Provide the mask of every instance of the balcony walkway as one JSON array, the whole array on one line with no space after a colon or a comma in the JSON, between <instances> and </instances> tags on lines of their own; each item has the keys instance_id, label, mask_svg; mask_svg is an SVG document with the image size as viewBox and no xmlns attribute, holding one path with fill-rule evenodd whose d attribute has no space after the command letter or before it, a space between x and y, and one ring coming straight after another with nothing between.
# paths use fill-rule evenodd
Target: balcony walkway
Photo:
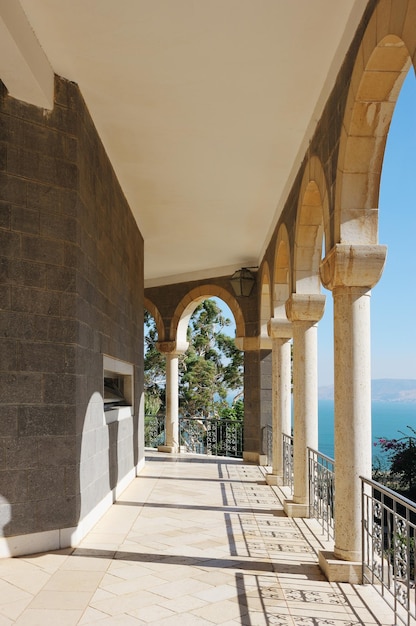
<instances>
[{"instance_id":1,"label":"balcony walkway","mask_svg":"<svg viewBox=\"0 0 416 626\"><path fill-rule=\"evenodd\" d=\"M318 569L316 551L323 546L311 530L313 522L289 519L283 513L279 490L265 484L263 468L227 458L166 455L148 452L145 468L77 549L0 561L0 626L62 626L94 624L98 626L138 626L142 624L193 626L220 624L224 626L317 626L390 625L394 623L390 611L372 587L326 582Z\"/></svg>"}]
</instances>

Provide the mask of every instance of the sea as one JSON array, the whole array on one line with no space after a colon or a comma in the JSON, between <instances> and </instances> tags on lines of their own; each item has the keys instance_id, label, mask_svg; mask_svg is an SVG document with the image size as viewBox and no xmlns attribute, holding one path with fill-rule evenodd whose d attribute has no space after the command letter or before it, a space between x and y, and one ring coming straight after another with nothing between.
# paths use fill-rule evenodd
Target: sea
<instances>
[{"instance_id":1,"label":"sea","mask_svg":"<svg viewBox=\"0 0 416 626\"><path fill-rule=\"evenodd\" d=\"M374 464L376 460L383 462L385 456L379 446L375 445L379 438L392 439L399 439L404 436L414 434L408 430L408 425L416 430L416 402L411 403L397 402L385 402L377 401L372 403L372 432L373 444L372 451ZM318 405L318 445L319 451L329 457L334 458L334 405L333 400L326 400L320 399Z\"/></svg>"}]
</instances>

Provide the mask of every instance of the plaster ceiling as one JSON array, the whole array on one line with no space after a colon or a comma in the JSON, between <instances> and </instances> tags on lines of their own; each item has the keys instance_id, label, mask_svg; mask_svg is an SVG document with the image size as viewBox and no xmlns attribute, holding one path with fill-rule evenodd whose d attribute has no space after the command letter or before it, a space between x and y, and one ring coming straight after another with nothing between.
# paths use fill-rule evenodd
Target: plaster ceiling
<instances>
[{"instance_id":1,"label":"plaster ceiling","mask_svg":"<svg viewBox=\"0 0 416 626\"><path fill-rule=\"evenodd\" d=\"M145 277L147 286L225 274L243 266L257 265L280 214L287 193L366 4L364 0L178 0L21 0L22 6L54 72L78 84L145 240Z\"/></svg>"}]
</instances>

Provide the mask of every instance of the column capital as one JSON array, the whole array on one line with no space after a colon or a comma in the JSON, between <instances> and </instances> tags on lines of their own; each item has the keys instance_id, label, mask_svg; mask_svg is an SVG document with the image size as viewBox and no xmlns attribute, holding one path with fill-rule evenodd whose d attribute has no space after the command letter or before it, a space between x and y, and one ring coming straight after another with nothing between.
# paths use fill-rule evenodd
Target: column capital
<instances>
[{"instance_id":1,"label":"column capital","mask_svg":"<svg viewBox=\"0 0 416 626\"><path fill-rule=\"evenodd\" d=\"M322 283L326 289L331 290L337 287L362 287L370 289L379 281L383 270L387 253L387 246L383 245L366 245L336 244L322 261L320 267L320 275Z\"/></svg>"},{"instance_id":2,"label":"column capital","mask_svg":"<svg viewBox=\"0 0 416 626\"><path fill-rule=\"evenodd\" d=\"M158 351L166 355L176 356L183 354L187 349L190 343L186 342L180 346L176 341L166 341L162 342L156 342L156 347Z\"/></svg>"},{"instance_id":3,"label":"column capital","mask_svg":"<svg viewBox=\"0 0 416 626\"><path fill-rule=\"evenodd\" d=\"M322 317L324 312L326 296L322 294L301 294L293 293L286 302L286 312L288 319L293 322L300 321L304 321L313 323L318 322Z\"/></svg>"},{"instance_id":4,"label":"column capital","mask_svg":"<svg viewBox=\"0 0 416 626\"><path fill-rule=\"evenodd\" d=\"M238 349L245 352L252 351L267 350L271 350L272 347L270 337L268 336L262 336L258 335L260 336L246 337L241 336L235 338L235 344Z\"/></svg>"},{"instance_id":5,"label":"column capital","mask_svg":"<svg viewBox=\"0 0 416 626\"><path fill-rule=\"evenodd\" d=\"M273 339L291 339L293 335L292 324L288 319L284 318L271 318L268 322L267 327L269 336Z\"/></svg>"}]
</instances>

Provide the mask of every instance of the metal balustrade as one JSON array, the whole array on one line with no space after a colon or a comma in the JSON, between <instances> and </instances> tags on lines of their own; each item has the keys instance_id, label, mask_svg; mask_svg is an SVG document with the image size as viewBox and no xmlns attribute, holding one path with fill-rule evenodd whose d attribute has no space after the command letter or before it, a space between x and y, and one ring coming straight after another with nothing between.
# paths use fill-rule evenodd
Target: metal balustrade
<instances>
[{"instance_id":1,"label":"metal balustrade","mask_svg":"<svg viewBox=\"0 0 416 626\"><path fill-rule=\"evenodd\" d=\"M272 467L273 463L273 429L271 424L267 424L263 429L263 451L267 457L267 465Z\"/></svg>"},{"instance_id":2,"label":"metal balustrade","mask_svg":"<svg viewBox=\"0 0 416 626\"><path fill-rule=\"evenodd\" d=\"M145 415L145 447L156 448L160 445L165 445L165 416L163 415L153 416Z\"/></svg>"},{"instance_id":3,"label":"metal balustrade","mask_svg":"<svg viewBox=\"0 0 416 626\"><path fill-rule=\"evenodd\" d=\"M416 504L377 482L362 477L362 526L363 582L372 583L394 611L396 623L400 622L408 626L416 624L415 532L416 528Z\"/></svg>"},{"instance_id":4,"label":"metal balustrade","mask_svg":"<svg viewBox=\"0 0 416 626\"><path fill-rule=\"evenodd\" d=\"M206 454L239 458L243 457L243 422L236 420L209 418L191 418L179 417L179 431L181 450L199 454Z\"/></svg>"},{"instance_id":5,"label":"metal balustrade","mask_svg":"<svg viewBox=\"0 0 416 626\"><path fill-rule=\"evenodd\" d=\"M319 521L324 533L327 535L327 539L334 539L334 483L335 463L333 459L308 447L309 489L310 517L314 518Z\"/></svg>"},{"instance_id":6,"label":"metal balustrade","mask_svg":"<svg viewBox=\"0 0 416 626\"><path fill-rule=\"evenodd\" d=\"M181 451L196 454L206 454L242 458L243 454L243 423L237 420L191 417L179 417L179 438ZM165 416L145 416L145 446L154 448L165 444Z\"/></svg>"},{"instance_id":7,"label":"metal balustrade","mask_svg":"<svg viewBox=\"0 0 416 626\"><path fill-rule=\"evenodd\" d=\"M282 433L283 443L283 484L290 487L290 488L293 493L293 437Z\"/></svg>"}]
</instances>

